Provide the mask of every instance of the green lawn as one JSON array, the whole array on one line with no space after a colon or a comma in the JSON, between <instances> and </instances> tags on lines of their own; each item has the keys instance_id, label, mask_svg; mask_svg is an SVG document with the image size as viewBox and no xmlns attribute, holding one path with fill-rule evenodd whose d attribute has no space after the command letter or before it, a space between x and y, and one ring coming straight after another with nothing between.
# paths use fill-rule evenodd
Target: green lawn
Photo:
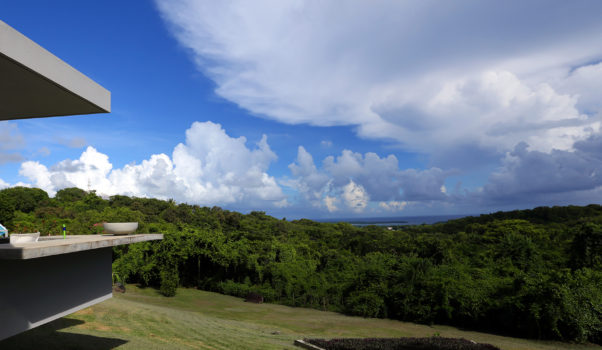
<instances>
[{"instance_id":1,"label":"green lawn","mask_svg":"<svg viewBox=\"0 0 602 350\"><path fill-rule=\"evenodd\" d=\"M129 285L127 294L115 294L114 298L51 323L0 342L0 349L225 349L279 349L297 348L292 345L294 340L306 337L397 337L408 336L423 337L437 334L447 337L460 337L493 344L506 350L519 349L559 349L602 350L602 346L590 345L576 345L553 342L533 341L474 332L463 331L447 326L426 326L396 321L345 316L335 313L270 304L257 304L245 303L242 299L191 289L179 289L176 298L164 298L153 289L142 289Z\"/></svg>"}]
</instances>

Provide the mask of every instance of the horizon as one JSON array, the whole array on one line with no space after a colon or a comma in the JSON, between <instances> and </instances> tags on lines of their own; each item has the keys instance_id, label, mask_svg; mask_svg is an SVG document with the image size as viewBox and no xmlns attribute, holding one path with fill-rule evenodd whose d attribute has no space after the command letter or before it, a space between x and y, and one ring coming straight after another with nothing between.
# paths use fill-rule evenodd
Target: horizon
<instances>
[{"instance_id":1,"label":"horizon","mask_svg":"<svg viewBox=\"0 0 602 350\"><path fill-rule=\"evenodd\" d=\"M0 19L113 93L111 114L20 120L0 123L0 187L27 186L40 188L52 195L62 188L75 187L96 191L100 196L121 195L164 199L243 212L258 210L277 217L343 218L442 216L553 206L599 204L602 193L602 44L601 2L574 3L534 1L527 4L460 1L449 5L436 2L321 3L233 2L228 5L201 0L90 3L70 0L53 1L0 2Z\"/></svg>"}]
</instances>

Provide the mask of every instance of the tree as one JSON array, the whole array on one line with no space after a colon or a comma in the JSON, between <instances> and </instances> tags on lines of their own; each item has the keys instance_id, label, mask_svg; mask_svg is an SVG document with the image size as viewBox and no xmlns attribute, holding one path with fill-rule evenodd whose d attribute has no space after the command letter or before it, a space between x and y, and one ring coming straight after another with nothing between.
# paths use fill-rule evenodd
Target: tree
<instances>
[{"instance_id":1,"label":"tree","mask_svg":"<svg viewBox=\"0 0 602 350\"><path fill-rule=\"evenodd\" d=\"M67 188L59 190L55 195L55 199L63 203L75 202L81 200L86 196L87 192L81 189L74 187L70 187L72 188Z\"/></svg>"},{"instance_id":2,"label":"tree","mask_svg":"<svg viewBox=\"0 0 602 350\"><path fill-rule=\"evenodd\" d=\"M576 233L571 246L571 264L573 268L589 267L592 268L596 266L602 268L602 225L587 222L576 228Z\"/></svg>"},{"instance_id":3,"label":"tree","mask_svg":"<svg viewBox=\"0 0 602 350\"><path fill-rule=\"evenodd\" d=\"M38 207L45 206L49 200L48 194L43 190L36 188L30 188L17 186L15 187L4 189L0 192L3 193L3 201L7 201L12 202L14 209L27 213L31 213Z\"/></svg>"},{"instance_id":4,"label":"tree","mask_svg":"<svg viewBox=\"0 0 602 350\"><path fill-rule=\"evenodd\" d=\"M7 224L14 218L15 206L13 202L5 192L0 191L0 223Z\"/></svg>"}]
</instances>

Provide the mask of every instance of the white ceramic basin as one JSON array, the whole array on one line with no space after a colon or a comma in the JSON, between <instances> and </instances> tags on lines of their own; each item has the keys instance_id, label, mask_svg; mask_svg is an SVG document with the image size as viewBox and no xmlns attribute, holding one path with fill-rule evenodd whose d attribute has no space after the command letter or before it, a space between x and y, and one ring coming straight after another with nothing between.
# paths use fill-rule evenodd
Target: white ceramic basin
<instances>
[{"instance_id":1,"label":"white ceramic basin","mask_svg":"<svg viewBox=\"0 0 602 350\"><path fill-rule=\"evenodd\" d=\"M134 222L112 223L106 223L106 221L103 225L105 232L105 233L118 235L119 234L127 234L135 232L138 227L138 222Z\"/></svg>"},{"instance_id":2,"label":"white ceramic basin","mask_svg":"<svg viewBox=\"0 0 602 350\"><path fill-rule=\"evenodd\" d=\"M35 233L13 234L10 235L10 244L28 243L33 242L37 242L40 236L40 231Z\"/></svg>"}]
</instances>

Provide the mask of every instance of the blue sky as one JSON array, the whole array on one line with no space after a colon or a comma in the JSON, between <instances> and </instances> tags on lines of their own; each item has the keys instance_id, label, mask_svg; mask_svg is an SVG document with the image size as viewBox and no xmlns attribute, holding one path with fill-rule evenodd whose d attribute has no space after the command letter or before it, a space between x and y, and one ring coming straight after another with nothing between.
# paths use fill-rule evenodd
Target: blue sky
<instances>
[{"instance_id":1,"label":"blue sky","mask_svg":"<svg viewBox=\"0 0 602 350\"><path fill-rule=\"evenodd\" d=\"M0 123L0 176L2 186L24 185L40 187L52 194L68 185L94 189L103 196L119 194L160 198L243 211L260 210L287 218L461 214L549 205L600 203L602 180L601 96L602 92L602 24L598 17L602 4L598 1L531 1L527 2L437 1L320 1L233 1L225 2L184 0L128 1L42 1L24 0L0 2L0 18L112 92L112 114L25 120Z\"/></svg>"}]
</instances>

